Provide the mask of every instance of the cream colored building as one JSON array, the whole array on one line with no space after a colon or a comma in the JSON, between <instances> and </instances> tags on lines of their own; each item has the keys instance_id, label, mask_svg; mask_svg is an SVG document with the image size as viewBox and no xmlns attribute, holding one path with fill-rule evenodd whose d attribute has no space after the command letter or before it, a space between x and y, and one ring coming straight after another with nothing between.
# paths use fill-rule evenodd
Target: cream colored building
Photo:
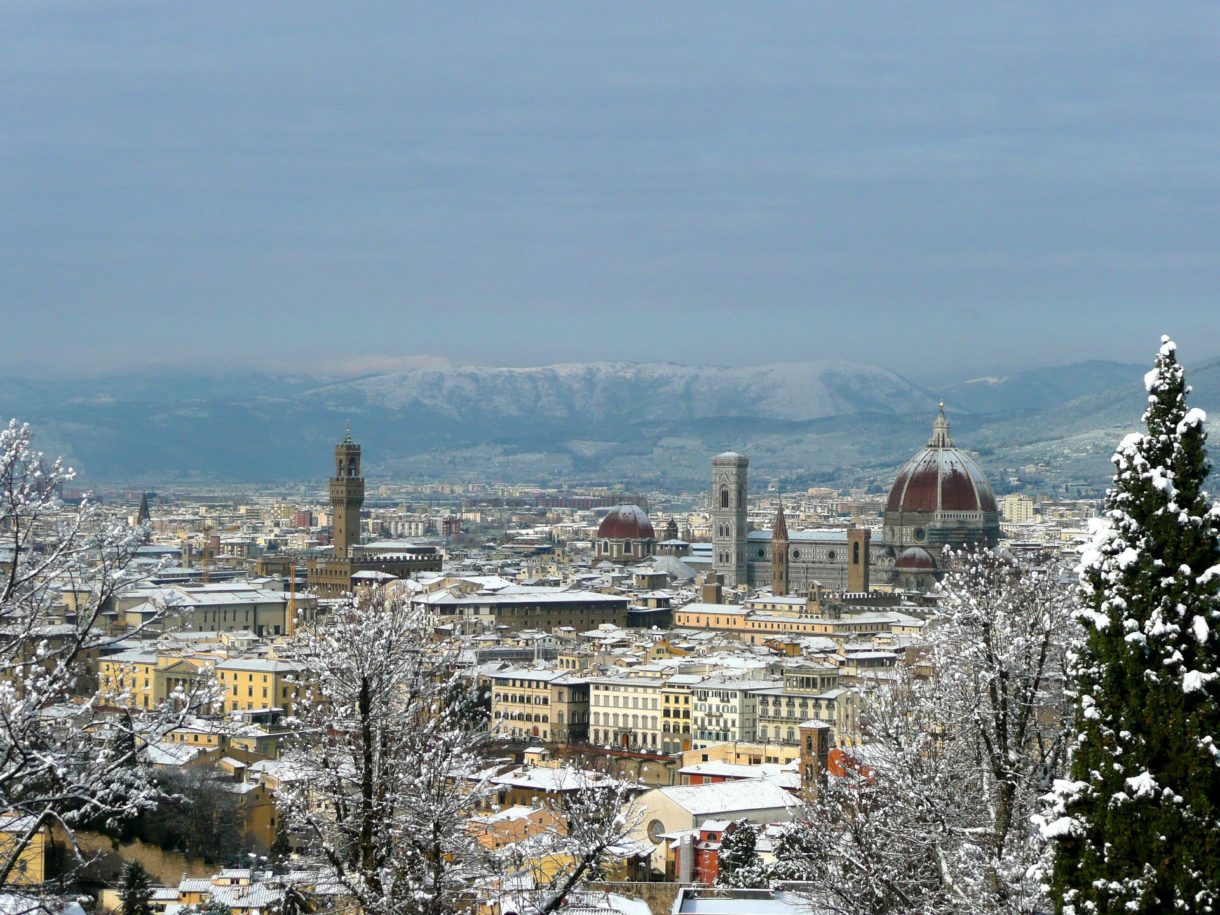
<instances>
[{"instance_id":1,"label":"cream colored building","mask_svg":"<svg viewBox=\"0 0 1220 915\"><path fill-rule=\"evenodd\" d=\"M662 695L666 680L659 676L651 677L626 675L589 679L590 694L591 740L595 744L645 752L658 752L662 747Z\"/></svg>"},{"instance_id":2,"label":"cream colored building","mask_svg":"<svg viewBox=\"0 0 1220 915\"><path fill-rule=\"evenodd\" d=\"M759 691L782 686L782 681L771 680L733 679L710 677L693 688L692 740L695 748L728 741L755 742L758 723Z\"/></svg>"},{"instance_id":3,"label":"cream colored building","mask_svg":"<svg viewBox=\"0 0 1220 915\"><path fill-rule=\"evenodd\" d=\"M1035 514L1035 507L1033 499L1026 495L1013 493L1001 497L998 501L1002 518L1005 522L1014 523L1022 523L1034 520Z\"/></svg>"},{"instance_id":4,"label":"cream colored building","mask_svg":"<svg viewBox=\"0 0 1220 915\"><path fill-rule=\"evenodd\" d=\"M812 718L824 721L833 728L836 743L840 745L856 744L859 739L859 696L855 691L841 687L839 668L803 666L785 669L782 686L756 690L757 706L757 740L795 746L800 743L799 724Z\"/></svg>"}]
</instances>

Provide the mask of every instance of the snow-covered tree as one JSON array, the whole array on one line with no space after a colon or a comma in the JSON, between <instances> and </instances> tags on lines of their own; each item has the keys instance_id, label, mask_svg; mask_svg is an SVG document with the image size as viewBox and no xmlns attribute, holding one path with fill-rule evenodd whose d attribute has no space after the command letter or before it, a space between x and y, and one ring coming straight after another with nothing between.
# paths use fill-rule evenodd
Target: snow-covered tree
<instances>
[{"instance_id":1,"label":"snow-covered tree","mask_svg":"<svg viewBox=\"0 0 1220 915\"><path fill-rule=\"evenodd\" d=\"M748 821L740 820L729 824L722 836L718 856L717 885L735 888L759 888L769 885L769 877L757 850L757 828Z\"/></svg>"},{"instance_id":2,"label":"snow-covered tree","mask_svg":"<svg viewBox=\"0 0 1220 915\"><path fill-rule=\"evenodd\" d=\"M303 667L305 694L290 722L295 730L284 758L289 770L277 795L284 828L291 830L307 862L327 869L366 915L446 915L471 908L483 892L519 896L515 910L544 914L562 909L573 892L594 876L636 825L627 803L638 787L608 776L572 770L579 782L555 801L556 829L532 838L531 855L550 860L548 885L506 888L511 855L487 856L467 825L490 789L488 774L500 760L492 759L482 697L461 662L458 644L435 642L429 613L411 604L407 590L393 584L358 591L317 624L300 631L286 652Z\"/></svg>"},{"instance_id":3,"label":"snow-covered tree","mask_svg":"<svg viewBox=\"0 0 1220 915\"><path fill-rule=\"evenodd\" d=\"M616 856L635 851L629 838L641 821L643 813L631 802L642 790L640 786L594 767L556 769L561 773L560 790L548 804L556 815L555 826L521 844L508 846L498 855L494 877L487 882L501 899L500 909L540 915L561 911L575 899L580 900L585 883L606 879L606 868Z\"/></svg>"},{"instance_id":4,"label":"snow-covered tree","mask_svg":"<svg viewBox=\"0 0 1220 915\"><path fill-rule=\"evenodd\" d=\"M868 740L841 777L832 777L807 810L801 840L781 843L773 872L795 874L813 883L820 906L842 913L1026 912L1039 908L1041 886L1028 875L1041 850L1029 818L1037 806L1044 774L1055 766L1063 746L1062 659L1070 618L1070 593L1054 565L1017 561L989 550L957 555L942 585L940 606L927 626L928 654L897 669L894 677L866 690L861 718Z\"/></svg>"},{"instance_id":5,"label":"snow-covered tree","mask_svg":"<svg viewBox=\"0 0 1220 915\"><path fill-rule=\"evenodd\" d=\"M287 827L295 832L306 858L330 871L366 915L441 915L464 908L482 869L480 849L464 825L485 787L477 776L486 735L467 726L471 716L464 699L475 701L473 686L459 668L456 650L432 642L428 617L393 586L362 590L320 623L299 633L290 655L307 671L306 696L296 707L294 737L284 758L294 774L276 796Z\"/></svg>"},{"instance_id":6,"label":"snow-covered tree","mask_svg":"<svg viewBox=\"0 0 1220 915\"><path fill-rule=\"evenodd\" d=\"M91 702L74 706L67 721L54 713L71 699L83 697L81 683L87 657L116 640L104 632L103 615L116 591L134 581L129 565L148 531L109 521L92 502L66 506L57 493L74 475L60 460L49 464L32 448L29 428L14 421L0 429L0 816L9 821L9 839L0 855L0 883L5 882L33 837L49 826L58 826L70 836L80 824L103 826L134 815L149 803L156 790L139 759L139 746L173 726L176 718L141 714L138 718L106 715Z\"/></svg>"},{"instance_id":7,"label":"snow-covered tree","mask_svg":"<svg viewBox=\"0 0 1220 915\"><path fill-rule=\"evenodd\" d=\"M139 861L129 861L124 866L121 873L119 888L120 915L153 915L152 901L153 893L148 873Z\"/></svg>"},{"instance_id":8,"label":"snow-covered tree","mask_svg":"<svg viewBox=\"0 0 1220 915\"><path fill-rule=\"evenodd\" d=\"M1217 664L1220 640L1220 510L1203 489L1208 472L1204 412L1186 407L1188 387L1172 341L1164 337L1152 371L1147 374L1146 431L1124 437L1113 458L1116 470L1105 513L1081 562L1083 636L1071 666L1078 708L1070 777L1055 782L1053 811L1042 828L1057 844L1053 873L1055 903L1065 914L1211 912L1220 906L1220 685Z\"/></svg>"}]
</instances>

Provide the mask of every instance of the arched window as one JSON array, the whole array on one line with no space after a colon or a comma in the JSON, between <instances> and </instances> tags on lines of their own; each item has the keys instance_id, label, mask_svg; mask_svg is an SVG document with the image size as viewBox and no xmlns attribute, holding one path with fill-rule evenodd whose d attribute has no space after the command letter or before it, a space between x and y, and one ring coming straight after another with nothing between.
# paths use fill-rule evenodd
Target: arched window
<instances>
[{"instance_id":1,"label":"arched window","mask_svg":"<svg viewBox=\"0 0 1220 915\"><path fill-rule=\"evenodd\" d=\"M860 560L860 545L858 541L853 543L852 560L853 564L859 564Z\"/></svg>"},{"instance_id":2,"label":"arched window","mask_svg":"<svg viewBox=\"0 0 1220 915\"><path fill-rule=\"evenodd\" d=\"M720 491L720 508L724 509L729 507L729 490L723 487Z\"/></svg>"}]
</instances>

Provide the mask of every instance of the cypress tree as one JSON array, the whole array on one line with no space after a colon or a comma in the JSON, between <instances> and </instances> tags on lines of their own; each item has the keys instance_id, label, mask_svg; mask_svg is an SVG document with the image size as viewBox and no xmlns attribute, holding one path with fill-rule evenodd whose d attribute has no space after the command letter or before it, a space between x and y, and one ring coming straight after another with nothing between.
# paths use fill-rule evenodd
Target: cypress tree
<instances>
[{"instance_id":1,"label":"cypress tree","mask_svg":"<svg viewBox=\"0 0 1220 915\"><path fill-rule=\"evenodd\" d=\"M143 866L137 861L129 861L123 866L119 891L121 915L152 915L152 891L148 874Z\"/></svg>"},{"instance_id":2,"label":"cypress tree","mask_svg":"<svg viewBox=\"0 0 1220 915\"><path fill-rule=\"evenodd\" d=\"M754 825L742 819L729 824L722 836L718 857L718 873L716 883L720 886L740 888L756 888L766 886L769 881L757 850L757 833Z\"/></svg>"},{"instance_id":3,"label":"cypress tree","mask_svg":"<svg viewBox=\"0 0 1220 915\"><path fill-rule=\"evenodd\" d=\"M1058 910L1066 915L1104 915L1216 911L1220 902L1220 686L1217 675L1220 628L1220 511L1204 490L1208 469L1204 412L1186 407L1187 385L1172 341L1164 337L1153 370L1147 374L1146 432L1126 436L1113 456L1116 471L1103 518L1082 561L1081 637L1070 668L1077 713L1070 779L1055 781L1053 811L1042 832L1055 841L1051 888Z\"/></svg>"}]
</instances>

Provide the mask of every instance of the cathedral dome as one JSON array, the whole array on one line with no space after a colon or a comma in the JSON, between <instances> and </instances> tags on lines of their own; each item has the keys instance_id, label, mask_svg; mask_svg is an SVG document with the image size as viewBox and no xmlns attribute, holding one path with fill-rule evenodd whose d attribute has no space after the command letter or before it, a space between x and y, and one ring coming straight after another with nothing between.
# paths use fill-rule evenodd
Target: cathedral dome
<instances>
[{"instance_id":1,"label":"cathedral dome","mask_svg":"<svg viewBox=\"0 0 1220 915\"><path fill-rule=\"evenodd\" d=\"M895 568L902 570L931 570L936 568L935 560L928 551L920 547L910 547L900 554L895 563Z\"/></svg>"},{"instance_id":2,"label":"cathedral dome","mask_svg":"<svg viewBox=\"0 0 1220 915\"><path fill-rule=\"evenodd\" d=\"M998 512L994 493L977 462L966 452L953 446L943 405L934 425L933 435L927 446L910 459L900 471L890 491L886 506L886 512Z\"/></svg>"},{"instance_id":3,"label":"cathedral dome","mask_svg":"<svg viewBox=\"0 0 1220 915\"><path fill-rule=\"evenodd\" d=\"M646 540L656 539L653 526L643 509L635 505L619 505L612 508L600 523L597 535L599 539Z\"/></svg>"}]
</instances>

